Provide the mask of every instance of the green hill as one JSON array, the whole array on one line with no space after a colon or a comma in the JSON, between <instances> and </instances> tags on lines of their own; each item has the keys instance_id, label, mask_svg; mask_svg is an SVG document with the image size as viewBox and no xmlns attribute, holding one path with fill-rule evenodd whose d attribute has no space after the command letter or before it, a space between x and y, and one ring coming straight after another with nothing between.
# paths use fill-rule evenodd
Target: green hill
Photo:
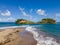
<instances>
[{"instance_id":1,"label":"green hill","mask_svg":"<svg viewBox=\"0 0 60 45\"><path fill-rule=\"evenodd\" d=\"M23 19L18 19L16 22L16 24L34 24L34 22Z\"/></svg>"},{"instance_id":2,"label":"green hill","mask_svg":"<svg viewBox=\"0 0 60 45\"><path fill-rule=\"evenodd\" d=\"M40 21L38 22L29 21L24 19L18 19L16 22L16 24L55 24L56 22L54 19L50 18L45 18Z\"/></svg>"},{"instance_id":3,"label":"green hill","mask_svg":"<svg viewBox=\"0 0 60 45\"><path fill-rule=\"evenodd\" d=\"M43 19L39 22L37 23L42 24L55 24L56 22L54 19L50 18L45 18Z\"/></svg>"}]
</instances>

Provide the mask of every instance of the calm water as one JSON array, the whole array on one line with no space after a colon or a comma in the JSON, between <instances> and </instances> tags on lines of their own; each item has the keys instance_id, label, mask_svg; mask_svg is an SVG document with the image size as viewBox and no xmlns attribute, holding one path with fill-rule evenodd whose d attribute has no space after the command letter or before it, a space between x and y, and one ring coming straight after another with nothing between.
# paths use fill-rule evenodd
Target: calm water
<instances>
[{"instance_id":1,"label":"calm water","mask_svg":"<svg viewBox=\"0 0 60 45\"><path fill-rule=\"evenodd\" d=\"M29 25L29 26L34 26L34 27L38 29L36 30L42 30L51 34L55 35L60 36L60 24L37 24L33 25ZM14 22L0 22L0 27L4 27L11 26L22 26L22 25L15 24ZM28 26L28 25L24 25L24 26Z\"/></svg>"},{"instance_id":2,"label":"calm water","mask_svg":"<svg viewBox=\"0 0 60 45\"><path fill-rule=\"evenodd\" d=\"M4 27L11 26L19 26L21 25L16 24L13 22L0 22L0 27Z\"/></svg>"}]
</instances>

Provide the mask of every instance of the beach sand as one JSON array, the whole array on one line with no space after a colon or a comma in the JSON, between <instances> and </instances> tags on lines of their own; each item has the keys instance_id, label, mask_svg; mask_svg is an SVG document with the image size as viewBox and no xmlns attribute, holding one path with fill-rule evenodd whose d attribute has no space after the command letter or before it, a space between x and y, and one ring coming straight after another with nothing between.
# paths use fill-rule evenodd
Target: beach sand
<instances>
[{"instance_id":1,"label":"beach sand","mask_svg":"<svg viewBox=\"0 0 60 45\"><path fill-rule=\"evenodd\" d=\"M30 33L24 30L24 28L13 28L11 29L6 29L0 32L0 45L36 45L37 41L36 43L36 40L34 40L33 35Z\"/></svg>"}]
</instances>

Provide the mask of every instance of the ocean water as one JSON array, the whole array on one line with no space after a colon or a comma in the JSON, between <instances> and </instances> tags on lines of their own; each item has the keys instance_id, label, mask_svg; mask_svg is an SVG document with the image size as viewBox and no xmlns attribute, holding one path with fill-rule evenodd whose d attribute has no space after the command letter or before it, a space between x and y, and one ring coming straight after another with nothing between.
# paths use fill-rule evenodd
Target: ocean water
<instances>
[{"instance_id":1,"label":"ocean water","mask_svg":"<svg viewBox=\"0 0 60 45\"><path fill-rule=\"evenodd\" d=\"M37 25L30 25L26 27L26 30L33 34L34 39L38 42L37 43L36 45L60 45L60 24L39 24L41 25L35 24Z\"/></svg>"},{"instance_id":2,"label":"ocean water","mask_svg":"<svg viewBox=\"0 0 60 45\"><path fill-rule=\"evenodd\" d=\"M0 22L0 27L4 27L13 26L21 26L19 25L14 23L16 22Z\"/></svg>"},{"instance_id":3,"label":"ocean water","mask_svg":"<svg viewBox=\"0 0 60 45\"><path fill-rule=\"evenodd\" d=\"M60 45L60 24L37 24L25 25L20 25L16 24L13 22L4 22L6 23L2 22L0 24L0 28L5 27L18 26L22 27L20 26L25 27L27 28L24 30L28 31L33 34L34 39L38 42L37 43L36 45Z\"/></svg>"}]
</instances>

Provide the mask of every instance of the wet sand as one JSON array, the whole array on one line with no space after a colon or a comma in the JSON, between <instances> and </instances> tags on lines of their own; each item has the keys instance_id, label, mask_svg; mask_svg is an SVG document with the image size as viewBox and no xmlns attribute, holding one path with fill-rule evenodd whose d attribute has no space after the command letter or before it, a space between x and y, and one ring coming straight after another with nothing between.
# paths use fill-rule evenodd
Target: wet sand
<instances>
[{"instance_id":1,"label":"wet sand","mask_svg":"<svg viewBox=\"0 0 60 45\"><path fill-rule=\"evenodd\" d=\"M33 35L30 33L24 30L24 28L15 28L13 29L6 29L0 32L0 45L36 45L37 41L36 43L36 40L34 40Z\"/></svg>"}]
</instances>

